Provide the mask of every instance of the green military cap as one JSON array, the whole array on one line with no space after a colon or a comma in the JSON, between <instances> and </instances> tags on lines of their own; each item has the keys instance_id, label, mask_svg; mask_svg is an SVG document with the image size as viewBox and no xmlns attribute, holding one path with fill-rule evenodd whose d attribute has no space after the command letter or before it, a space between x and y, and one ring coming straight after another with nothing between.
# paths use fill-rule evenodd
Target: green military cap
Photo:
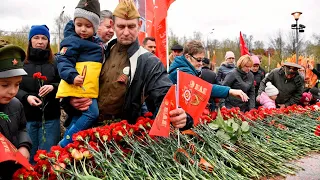
<instances>
[{"instance_id":1,"label":"green military cap","mask_svg":"<svg viewBox=\"0 0 320 180\"><path fill-rule=\"evenodd\" d=\"M118 4L113 13L114 16L119 17L123 19L129 20L133 19L140 18L140 15L133 1L134 0L120 0L119 4Z\"/></svg>"},{"instance_id":2,"label":"green military cap","mask_svg":"<svg viewBox=\"0 0 320 180\"><path fill-rule=\"evenodd\" d=\"M6 78L18 76L27 75L27 74L23 68L23 64L22 62L25 58L25 53L23 49L17 46L8 44L6 43L2 43L5 41L0 41L0 78Z\"/></svg>"}]
</instances>

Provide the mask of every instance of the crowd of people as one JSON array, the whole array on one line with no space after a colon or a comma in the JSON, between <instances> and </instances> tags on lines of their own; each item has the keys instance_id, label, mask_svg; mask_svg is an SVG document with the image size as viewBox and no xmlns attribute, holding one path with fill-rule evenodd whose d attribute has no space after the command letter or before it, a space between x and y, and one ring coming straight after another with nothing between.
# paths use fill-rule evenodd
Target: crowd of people
<instances>
[{"instance_id":1,"label":"crowd of people","mask_svg":"<svg viewBox=\"0 0 320 180\"><path fill-rule=\"evenodd\" d=\"M316 87L309 90L304 90L304 80L298 71L302 66L292 63L285 63L283 67L272 70L267 76L260 66L261 60L258 56L243 55L236 61L234 53L230 51L226 52L225 59L216 72L214 66L205 55L205 48L201 42L192 40L183 46L177 44L171 48L169 73L155 55L156 49L155 39L151 37L146 37L141 46L138 41L138 36L141 25L140 15L135 6L121 1L113 12L106 10L100 11L100 5L98 0L87 1L80 0L74 12L74 18L65 26L64 39L61 43L60 51L54 56L50 44L50 37L49 28L45 25L32 25L29 35L29 43L25 54L24 50L17 46L6 43L0 43L0 111L8 115L10 121L0 121L1 133L33 164L33 157L38 149L43 149L49 151L52 146L57 145L63 147L72 142L72 135L82 130L105 123L115 122L121 119L126 119L129 123L134 124L137 118L147 111L156 113L169 88L177 82L177 68L182 71L199 77L210 83L212 87L211 97L209 101L209 109L214 112L218 107L239 107L243 112L261 106L268 108L283 107L295 104L306 105L317 102L320 97L319 91ZM193 124L193 118L180 107L169 112L171 125L182 130L191 128ZM64 124L68 129L60 139L60 112L62 106L68 117ZM0 172L0 177L4 178L11 175L13 170ZM34 73L40 73L46 80L40 81L34 77ZM320 75L311 64L308 68L312 69L315 74ZM115 35L117 39L111 39Z\"/></svg>"}]
</instances>

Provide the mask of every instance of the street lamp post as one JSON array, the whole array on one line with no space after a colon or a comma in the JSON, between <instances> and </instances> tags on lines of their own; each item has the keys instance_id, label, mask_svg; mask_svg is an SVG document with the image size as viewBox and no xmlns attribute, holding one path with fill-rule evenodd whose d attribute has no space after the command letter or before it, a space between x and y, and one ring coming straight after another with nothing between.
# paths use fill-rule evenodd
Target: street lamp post
<instances>
[{"instance_id":1,"label":"street lamp post","mask_svg":"<svg viewBox=\"0 0 320 180\"><path fill-rule=\"evenodd\" d=\"M208 51L209 51L208 44L209 44L208 39L210 34L213 34L214 28L212 29L211 30L208 34L206 38L206 53L205 53L208 59L209 58L210 59Z\"/></svg>"},{"instance_id":2,"label":"street lamp post","mask_svg":"<svg viewBox=\"0 0 320 180\"><path fill-rule=\"evenodd\" d=\"M299 32L304 32L304 30L305 26L301 24L298 25L298 21L300 16L302 13L303 12L294 12L290 15L293 15L296 22L296 24L292 24L291 26L291 30L292 29L296 30L296 40L295 44L296 58L296 62L298 65L299 54L298 56L299 44Z\"/></svg>"},{"instance_id":3,"label":"street lamp post","mask_svg":"<svg viewBox=\"0 0 320 180\"><path fill-rule=\"evenodd\" d=\"M61 38L60 40L61 32L61 25L62 17L64 13L64 10L65 6L63 6L62 10L59 16L58 31L58 51L60 51L60 44Z\"/></svg>"}]
</instances>

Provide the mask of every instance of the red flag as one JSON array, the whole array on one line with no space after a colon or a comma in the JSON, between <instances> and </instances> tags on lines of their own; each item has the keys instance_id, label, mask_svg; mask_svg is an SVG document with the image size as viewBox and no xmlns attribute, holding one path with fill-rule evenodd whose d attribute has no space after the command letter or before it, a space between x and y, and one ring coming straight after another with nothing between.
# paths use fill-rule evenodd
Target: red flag
<instances>
[{"instance_id":1,"label":"red flag","mask_svg":"<svg viewBox=\"0 0 320 180\"><path fill-rule=\"evenodd\" d=\"M148 36L152 37L156 36L154 34L154 5L153 0L147 0L146 3L146 31Z\"/></svg>"},{"instance_id":2,"label":"red flag","mask_svg":"<svg viewBox=\"0 0 320 180\"><path fill-rule=\"evenodd\" d=\"M166 68L167 64L167 42L166 25L166 19L163 19L163 21L155 27L155 33L156 47L157 47L156 51L156 55L161 61L164 65Z\"/></svg>"},{"instance_id":3,"label":"red flag","mask_svg":"<svg viewBox=\"0 0 320 180\"><path fill-rule=\"evenodd\" d=\"M244 55L250 55L249 51L246 45L241 32L240 30L240 48L241 56Z\"/></svg>"},{"instance_id":4,"label":"red flag","mask_svg":"<svg viewBox=\"0 0 320 180\"><path fill-rule=\"evenodd\" d=\"M154 18L155 16L154 21L154 25L156 25L156 26L162 22L167 16L167 12L170 6L174 1L175 0L155 0L155 3Z\"/></svg>"},{"instance_id":5,"label":"red flag","mask_svg":"<svg viewBox=\"0 0 320 180\"><path fill-rule=\"evenodd\" d=\"M146 37L146 33L141 31L140 31L138 35L138 40L140 44L142 44L145 37Z\"/></svg>"},{"instance_id":6,"label":"red flag","mask_svg":"<svg viewBox=\"0 0 320 180\"><path fill-rule=\"evenodd\" d=\"M32 167L29 162L17 149L7 138L0 133L0 162L11 161L17 162L26 168L30 170L32 169Z\"/></svg>"},{"instance_id":7,"label":"red flag","mask_svg":"<svg viewBox=\"0 0 320 180\"><path fill-rule=\"evenodd\" d=\"M158 112L154 122L151 129L149 133L151 135L167 137L169 136L170 128L170 117L169 112L174 109L176 108L175 91L175 86L171 86L171 87L168 91L161 104Z\"/></svg>"},{"instance_id":8,"label":"red flag","mask_svg":"<svg viewBox=\"0 0 320 180\"><path fill-rule=\"evenodd\" d=\"M170 6L174 1L175 0L155 0L154 9L154 19L153 23L154 33L155 38L157 47L156 54L164 65L166 68L167 64L167 37L166 30L167 32L166 22L167 12Z\"/></svg>"},{"instance_id":9,"label":"red flag","mask_svg":"<svg viewBox=\"0 0 320 180\"><path fill-rule=\"evenodd\" d=\"M178 82L179 102L179 106L185 110L193 119L195 127L199 122L199 119L207 104L211 95L212 86L213 85L193 75L180 71L178 71L178 79L177 77Z\"/></svg>"}]
</instances>

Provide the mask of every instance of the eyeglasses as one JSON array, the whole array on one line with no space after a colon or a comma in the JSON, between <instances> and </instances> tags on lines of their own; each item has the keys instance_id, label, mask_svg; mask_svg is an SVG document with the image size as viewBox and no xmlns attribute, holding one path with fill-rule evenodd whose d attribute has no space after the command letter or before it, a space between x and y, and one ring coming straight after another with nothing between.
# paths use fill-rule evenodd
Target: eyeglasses
<instances>
[{"instance_id":1,"label":"eyeglasses","mask_svg":"<svg viewBox=\"0 0 320 180\"><path fill-rule=\"evenodd\" d=\"M195 58L194 56L190 55L190 56L196 60L196 61L200 63L201 62L202 62L204 58Z\"/></svg>"}]
</instances>

